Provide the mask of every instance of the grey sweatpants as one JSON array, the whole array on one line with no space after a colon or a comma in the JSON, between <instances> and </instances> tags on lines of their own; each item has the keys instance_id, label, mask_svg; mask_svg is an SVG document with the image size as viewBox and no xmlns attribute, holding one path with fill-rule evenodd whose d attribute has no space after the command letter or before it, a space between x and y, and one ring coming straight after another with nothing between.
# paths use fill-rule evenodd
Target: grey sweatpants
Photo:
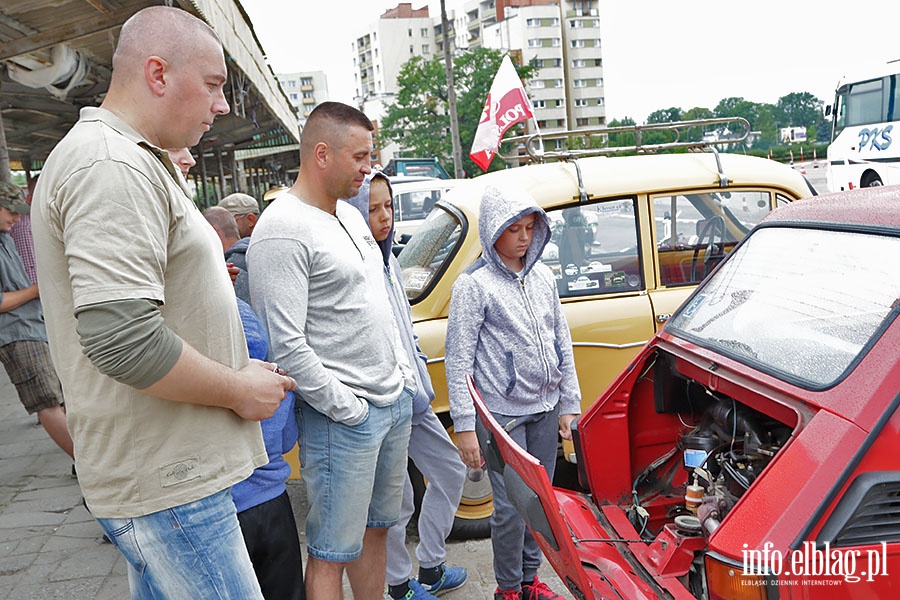
<instances>
[{"instance_id":1,"label":"grey sweatpants","mask_svg":"<svg viewBox=\"0 0 900 600\"><path fill-rule=\"evenodd\" d=\"M418 521L419 542L415 551L419 566L429 568L437 566L444 562L446 557L445 541L451 530L462 492L466 469L455 446L433 410L429 407L425 412L413 415L409 444L409 456L427 481L427 487L423 498ZM412 574L412 561L406 546L406 527L414 511L414 502L412 485L407 474L399 521L387 531L387 547L386 582L390 585L398 585L407 581Z\"/></svg>"},{"instance_id":2,"label":"grey sweatpants","mask_svg":"<svg viewBox=\"0 0 900 600\"><path fill-rule=\"evenodd\" d=\"M508 498L502 473L487 468L492 488L494 509L491 519L491 536L494 572L500 590L519 590L522 582L533 580L542 561L542 553L534 538L527 529L523 518ZM494 417L516 443L542 463L552 481L556 465L559 424L559 404L553 409L544 413L521 416L514 416L492 413ZM476 420L476 428L484 430L480 420Z\"/></svg>"}]
</instances>

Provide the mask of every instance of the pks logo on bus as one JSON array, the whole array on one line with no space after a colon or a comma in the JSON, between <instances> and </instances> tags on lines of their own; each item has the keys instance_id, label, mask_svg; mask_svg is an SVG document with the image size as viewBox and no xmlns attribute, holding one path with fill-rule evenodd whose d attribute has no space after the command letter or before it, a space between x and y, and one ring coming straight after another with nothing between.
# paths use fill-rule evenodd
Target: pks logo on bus
<instances>
[{"instance_id":1,"label":"pks logo on bus","mask_svg":"<svg viewBox=\"0 0 900 600\"><path fill-rule=\"evenodd\" d=\"M893 125L889 125L881 129L877 128L864 128L859 131L859 142L858 151L861 152L867 149L882 151L888 149L892 142L891 133Z\"/></svg>"}]
</instances>

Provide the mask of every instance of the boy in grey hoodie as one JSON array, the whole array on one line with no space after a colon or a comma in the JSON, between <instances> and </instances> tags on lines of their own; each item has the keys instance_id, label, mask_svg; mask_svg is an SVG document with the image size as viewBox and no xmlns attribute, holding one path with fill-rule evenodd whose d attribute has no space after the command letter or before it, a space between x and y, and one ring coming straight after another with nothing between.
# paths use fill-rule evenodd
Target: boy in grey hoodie
<instances>
[{"instance_id":1,"label":"boy in grey hoodie","mask_svg":"<svg viewBox=\"0 0 900 600\"><path fill-rule=\"evenodd\" d=\"M451 412L461 459L473 469L483 464L476 434L476 414L464 377L470 373L493 415L519 445L542 463L552 481L557 453L558 435L571 440L571 423L580 411L580 393L575 368L570 333L558 298L555 278L549 268L538 260L551 236L548 216L523 189L484 189L480 209L479 231L483 255L455 281L452 289L446 344L446 368ZM498 586L493 597L498 600L548 600L561 598L536 578L542 555L524 522L508 498L502 474L487 469L493 490L494 511L490 521L494 571Z\"/></svg>"},{"instance_id":2,"label":"boy in grey hoodie","mask_svg":"<svg viewBox=\"0 0 900 600\"><path fill-rule=\"evenodd\" d=\"M387 543L386 579L392 599L425 600L462 586L467 580L466 568L445 566L446 540L451 530L462 492L466 470L451 439L430 406L435 394L426 366L427 358L418 347L399 264L391 251L394 232L392 191L389 179L383 172L375 171L365 181L357 196L347 201L360 211L369 223L372 234L381 250L384 261L385 282L391 306L407 356L414 367L418 389L413 399L413 413L409 444L409 456L428 482L421 506L418 523L419 543L416 548L416 556L419 564L418 579L411 579L412 563L406 547L406 527L414 511L413 487L408 476L405 483L400 520L388 530Z\"/></svg>"}]
</instances>

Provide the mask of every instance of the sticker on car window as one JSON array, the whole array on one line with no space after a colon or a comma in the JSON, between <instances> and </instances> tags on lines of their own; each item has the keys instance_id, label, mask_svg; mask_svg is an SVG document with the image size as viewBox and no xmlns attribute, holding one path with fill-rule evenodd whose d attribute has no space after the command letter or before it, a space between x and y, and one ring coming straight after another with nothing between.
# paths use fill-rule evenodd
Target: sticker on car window
<instances>
[{"instance_id":1,"label":"sticker on car window","mask_svg":"<svg viewBox=\"0 0 900 600\"><path fill-rule=\"evenodd\" d=\"M626 272L620 271L616 272L608 272L603 275L604 282L604 286L608 288L622 287L628 284Z\"/></svg>"},{"instance_id":2,"label":"sticker on car window","mask_svg":"<svg viewBox=\"0 0 900 600\"><path fill-rule=\"evenodd\" d=\"M432 271L428 269L418 268L409 268L404 273L404 286L409 291L422 291L431 278Z\"/></svg>"},{"instance_id":3,"label":"sticker on car window","mask_svg":"<svg viewBox=\"0 0 900 600\"><path fill-rule=\"evenodd\" d=\"M704 302L706 298L706 294L698 294L690 304L686 308L684 314L688 317L692 316L698 307Z\"/></svg>"},{"instance_id":4,"label":"sticker on car window","mask_svg":"<svg viewBox=\"0 0 900 600\"><path fill-rule=\"evenodd\" d=\"M599 281L590 279L584 276L580 276L574 281L568 282L568 289L571 291L576 291L599 288Z\"/></svg>"},{"instance_id":5,"label":"sticker on car window","mask_svg":"<svg viewBox=\"0 0 900 600\"><path fill-rule=\"evenodd\" d=\"M597 261L592 261L586 266L581 267L581 274L600 273L609 272L613 269L611 265L606 265L601 262Z\"/></svg>"}]
</instances>

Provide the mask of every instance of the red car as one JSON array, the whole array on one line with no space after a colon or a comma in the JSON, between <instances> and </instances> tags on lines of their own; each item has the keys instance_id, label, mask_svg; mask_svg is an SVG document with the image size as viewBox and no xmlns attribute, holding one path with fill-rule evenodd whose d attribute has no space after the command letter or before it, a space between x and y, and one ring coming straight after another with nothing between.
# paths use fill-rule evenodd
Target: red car
<instances>
[{"instance_id":1,"label":"red car","mask_svg":"<svg viewBox=\"0 0 900 600\"><path fill-rule=\"evenodd\" d=\"M696 290L577 422L576 445L581 492L551 487L542 466L512 443L484 410L473 384L470 389L488 433L481 438L487 462L504 472L510 494L548 558L575 598L701 598L710 600L796 598L900 598L900 319L900 186L862 189L795 202L771 213Z\"/></svg>"}]
</instances>

